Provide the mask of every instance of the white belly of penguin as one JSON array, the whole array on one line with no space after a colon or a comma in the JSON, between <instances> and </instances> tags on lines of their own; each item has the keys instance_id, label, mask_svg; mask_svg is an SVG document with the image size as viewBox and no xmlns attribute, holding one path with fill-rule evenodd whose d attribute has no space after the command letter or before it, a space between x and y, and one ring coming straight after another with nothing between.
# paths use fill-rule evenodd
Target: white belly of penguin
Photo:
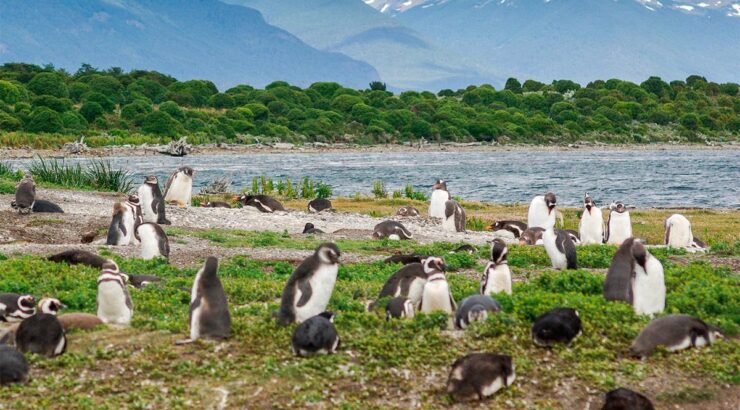
<instances>
[{"instance_id":1,"label":"white belly of penguin","mask_svg":"<svg viewBox=\"0 0 740 410\"><path fill-rule=\"evenodd\" d=\"M152 209L153 196L151 188L145 186L141 186L138 191L142 212L143 221L156 223L158 218L156 213Z\"/></svg>"},{"instance_id":2,"label":"white belly of penguin","mask_svg":"<svg viewBox=\"0 0 740 410\"><path fill-rule=\"evenodd\" d=\"M552 265L554 269L565 269L567 266L567 262L566 255L558 250L556 244L557 236L552 230L548 230L543 233L543 243L547 253L551 260Z\"/></svg>"},{"instance_id":3,"label":"white belly of penguin","mask_svg":"<svg viewBox=\"0 0 740 410\"><path fill-rule=\"evenodd\" d=\"M98 298L97 296L98 308L97 315L104 323L117 324L128 324L131 318L131 312L126 304L126 300L125 295L119 284L114 282L103 282L98 287Z\"/></svg>"},{"instance_id":4,"label":"white belly of penguin","mask_svg":"<svg viewBox=\"0 0 740 410\"><path fill-rule=\"evenodd\" d=\"M181 172L175 175L173 182L172 182L165 198L166 202L175 201L182 206L189 206L191 201L192 187L192 178Z\"/></svg>"},{"instance_id":5,"label":"white belly of penguin","mask_svg":"<svg viewBox=\"0 0 740 410\"><path fill-rule=\"evenodd\" d=\"M118 245L121 246L129 245L135 238L133 237L134 227L134 216L129 207L126 207L126 211L123 216L123 224L127 233L121 237L118 242Z\"/></svg>"},{"instance_id":6,"label":"white belly of penguin","mask_svg":"<svg viewBox=\"0 0 740 410\"><path fill-rule=\"evenodd\" d=\"M579 229L580 239L582 244L601 244L603 241L603 224L602 213L600 209L593 207L590 213L586 210L582 211L584 212L582 216Z\"/></svg>"},{"instance_id":7,"label":"white belly of penguin","mask_svg":"<svg viewBox=\"0 0 740 410\"><path fill-rule=\"evenodd\" d=\"M447 313L453 313L453 309L450 300L449 288L446 281L434 281L432 282L427 282L425 286L424 286L421 310L422 313L430 313L436 311L443 311Z\"/></svg>"},{"instance_id":8,"label":"white belly of penguin","mask_svg":"<svg viewBox=\"0 0 740 410\"><path fill-rule=\"evenodd\" d=\"M406 298L412 302L414 306L418 306L418 305L421 300L424 289L426 283L426 279L416 278L410 283L408 294ZM396 296L400 296L401 291L400 286Z\"/></svg>"},{"instance_id":9,"label":"white belly of penguin","mask_svg":"<svg viewBox=\"0 0 740 410\"><path fill-rule=\"evenodd\" d=\"M609 238L607 243L619 245L632 235L631 222L629 212L625 212L621 214L614 212L611 216L609 231Z\"/></svg>"},{"instance_id":10,"label":"white belly of penguin","mask_svg":"<svg viewBox=\"0 0 740 410\"><path fill-rule=\"evenodd\" d=\"M445 219L445 204L448 199L449 201L449 193L446 191L437 189L433 191L431 197L429 211L429 216L432 217Z\"/></svg>"},{"instance_id":11,"label":"white belly of penguin","mask_svg":"<svg viewBox=\"0 0 740 410\"><path fill-rule=\"evenodd\" d=\"M457 232L457 229L455 221L456 219L456 213L454 213L449 217L445 218L442 224L442 227L444 231L451 232Z\"/></svg>"},{"instance_id":12,"label":"white belly of penguin","mask_svg":"<svg viewBox=\"0 0 740 410\"><path fill-rule=\"evenodd\" d=\"M298 322L302 322L316 315L325 311L332 294L338 271L338 265L322 265L312 276L309 280L312 292L311 297L307 303L301 307L296 307L296 318ZM300 300L301 294L299 288L294 299L294 306Z\"/></svg>"},{"instance_id":13,"label":"white belly of penguin","mask_svg":"<svg viewBox=\"0 0 740 410\"><path fill-rule=\"evenodd\" d=\"M668 239L668 245L672 247L690 247L693 242L693 236L690 225L687 220L683 221L678 221L670 225L670 234Z\"/></svg>"},{"instance_id":14,"label":"white belly of penguin","mask_svg":"<svg viewBox=\"0 0 740 410\"><path fill-rule=\"evenodd\" d=\"M156 232L151 226L142 225L139 229L139 236L141 240L141 258L147 260L155 258L161 256L159 248L159 243Z\"/></svg>"},{"instance_id":15,"label":"white belly of penguin","mask_svg":"<svg viewBox=\"0 0 740 410\"><path fill-rule=\"evenodd\" d=\"M484 386L481 390L482 395L486 397L491 396L504 387L503 379L504 381L504 376L498 376L493 382L486 386ZM515 375L513 373L507 380L506 386L511 386L515 379Z\"/></svg>"},{"instance_id":16,"label":"white belly of penguin","mask_svg":"<svg viewBox=\"0 0 740 410\"><path fill-rule=\"evenodd\" d=\"M635 264L635 275L633 293L633 306L636 313L643 315L653 315L663 311L665 306L665 296L666 290L664 282L663 268L655 257L648 255L646 265L648 273L639 265Z\"/></svg>"},{"instance_id":17,"label":"white belly of penguin","mask_svg":"<svg viewBox=\"0 0 740 410\"><path fill-rule=\"evenodd\" d=\"M485 288L482 293L484 295L491 295L502 292L511 295L512 293L511 274L508 265L504 264L493 267L489 267L487 271L488 275L488 280Z\"/></svg>"}]
</instances>

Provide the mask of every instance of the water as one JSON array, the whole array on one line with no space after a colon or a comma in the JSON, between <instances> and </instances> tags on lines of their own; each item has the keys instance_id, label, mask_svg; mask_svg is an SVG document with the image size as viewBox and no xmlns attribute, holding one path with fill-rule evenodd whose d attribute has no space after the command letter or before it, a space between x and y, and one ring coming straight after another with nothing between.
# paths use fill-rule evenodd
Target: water
<instances>
[{"instance_id":1,"label":"water","mask_svg":"<svg viewBox=\"0 0 740 410\"><path fill-rule=\"evenodd\" d=\"M288 177L295 182L305 176L330 184L336 196L348 196L358 192L370 194L374 180L383 180L388 191L401 190L407 184L413 184L416 190L430 191L432 183L438 178L445 179L452 194L467 199L503 203L528 203L534 195L551 191L557 193L559 204L579 206L586 191L601 205L617 200L640 207L671 207L740 208L740 150L638 150L625 151L542 151L378 153L295 153L273 154L207 155L178 158L163 156L111 157L114 167L123 167L135 173L137 182L147 174L158 175L162 186L173 169L187 164L196 169L195 186L204 186L217 177L225 176L233 180L233 189L250 188L252 177L263 175L276 179ZM25 164L29 160L15 161Z\"/></svg>"}]
</instances>

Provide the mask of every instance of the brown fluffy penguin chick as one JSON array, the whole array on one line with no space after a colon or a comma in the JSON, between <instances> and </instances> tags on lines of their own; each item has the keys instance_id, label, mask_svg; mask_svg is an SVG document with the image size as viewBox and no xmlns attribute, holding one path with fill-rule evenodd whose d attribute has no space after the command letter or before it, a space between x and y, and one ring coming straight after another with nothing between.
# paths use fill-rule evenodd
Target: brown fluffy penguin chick
<instances>
[{"instance_id":1,"label":"brown fluffy penguin chick","mask_svg":"<svg viewBox=\"0 0 740 410\"><path fill-rule=\"evenodd\" d=\"M103 324L102 320L95 315L86 313L69 313L58 316L59 321L62 325L65 331L68 331L74 329L80 329L87 330L92 329Z\"/></svg>"},{"instance_id":2,"label":"brown fluffy penguin chick","mask_svg":"<svg viewBox=\"0 0 740 410\"><path fill-rule=\"evenodd\" d=\"M494 394L502 388L510 386L515 380L514 364L511 356L491 353L472 353L456 360L452 366L447 383L447 392L457 401L482 400Z\"/></svg>"},{"instance_id":3,"label":"brown fluffy penguin chick","mask_svg":"<svg viewBox=\"0 0 740 410\"><path fill-rule=\"evenodd\" d=\"M641 394L625 388L619 388L608 392L605 396L605 401L601 410L653 410L654 408L651 402L648 398Z\"/></svg>"}]
</instances>

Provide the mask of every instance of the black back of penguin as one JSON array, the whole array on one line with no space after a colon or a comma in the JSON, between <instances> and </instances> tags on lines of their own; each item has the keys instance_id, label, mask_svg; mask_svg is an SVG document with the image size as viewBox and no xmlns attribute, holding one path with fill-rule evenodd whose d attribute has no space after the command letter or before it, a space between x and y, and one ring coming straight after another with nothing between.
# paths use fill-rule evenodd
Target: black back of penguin
<instances>
[{"instance_id":1,"label":"black back of penguin","mask_svg":"<svg viewBox=\"0 0 740 410\"><path fill-rule=\"evenodd\" d=\"M27 380L27 376L29 371L29 366L23 354L12 348L4 344L0 344L0 385L5 385L17 383L23 383Z\"/></svg>"},{"instance_id":2,"label":"black back of penguin","mask_svg":"<svg viewBox=\"0 0 740 410\"><path fill-rule=\"evenodd\" d=\"M451 368L447 383L447 393L458 401L473 400L480 400L496 392L489 389L499 378L501 382L501 387L508 387L510 381L514 381L514 364L511 356L491 353L472 353L456 360Z\"/></svg>"},{"instance_id":3,"label":"black back of penguin","mask_svg":"<svg viewBox=\"0 0 740 410\"><path fill-rule=\"evenodd\" d=\"M555 308L543 314L536 319L532 328L532 337L535 344L542 347L551 346L556 343L561 343L570 344L573 339L581 332L582 326L580 318L576 310L571 308Z\"/></svg>"},{"instance_id":4,"label":"black back of penguin","mask_svg":"<svg viewBox=\"0 0 740 410\"><path fill-rule=\"evenodd\" d=\"M63 262L71 265L82 264L93 267L100 268L109 260L107 259L88 251L74 249L72 250L67 250L54 255L49 256L47 259L53 262L59 263Z\"/></svg>"},{"instance_id":5,"label":"black back of penguin","mask_svg":"<svg viewBox=\"0 0 740 410\"><path fill-rule=\"evenodd\" d=\"M471 321L481 320L485 318L489 313L493 313L501 310L501 307L499 303L488 295L471 295L463 300L460 304L455 315L455 326L460 329L463 329L470 325Z\"/></svg>"},{"instance_id":6,"label":"black back of penguin","mask_svg":"<svg viewBox=\"0 0 740 410\"><path fill-rule=\"evenodd\" d=\"M619 388L608 392L605 396L605 401L601 410L653 410L654 408L652 403L646 396L631 390L623 388Z\"/></svg>"},{"instance_id":7,"label":"black back of penguin","mask_svg":"<svg viewBox=\"0 0 740 410\"><path fill-rule=\"evenodd\" d=\"M222 285L218 276L218 260L214 257L209 257L205 262L202 274L198 277L198 282L194 284L196 296L196 298L191 305L190 309L191 321L194 310L199 306L202 308L198 322L200 328L200 336L210 338L229 338L231 330L231 319L226 295Z\"/></svg>"},{"instance_id":8,"label":"black back of penguin","mask_svg":"<svg viewBox=\"0 0 740 410\"><path fill-rule=\"evenodd\" d=\"M406 306L407 302L409 302L407 298L400 296L389 300L386 306L386 320L393 318L398 319L406 317ZM410 307L413 309L413 306Z\"/></svg>"},{"instance_id":9,"label":"black back of penguin","mask_svg":"<svg viewBox=\"0 0 740 410\"><path fill-rule=\"evenodd\" d=\"M618 249L613 258L607 273L604 284L604 296L606 300L614 300L632 303L632 286L631 284L635 261L632 254L632 249L636 238L627 238Z\"/></svg>"},{"instance_id":10,"label":"black back of penguin","mask_svg":"<svg viewBox=\"0 0 740 410\"><path fill-rule=\"evenodd\" d=\"M66 351L66 340L63 327L55 315L39 313L22 321L17 329L15 339L18 350L24 353L28 352L40 354L49 357L53 357L61 354Z\"/></svg>"},{"instance_id":11,"label":"black back of penguin","mask_svg":"<svg viewBox=\"0 0 740 410\"><path fill-rule=\"evenodd\" d=\"M295 354L299 356L305 356L317 353L325 353L329 354L334 353L339 346L339 337L333 322L333 318L334 314L330 312L324 312L320 314L310 318L298 325L294 331L292 338L292 345Z\"/></svg>"},{"instance_id":12,"label":"black back of penguin","mask_svg":"<svg viewBox=\"0 0 740 410\"><path fill-rule=\"evenodd\" d=\"M308 208L309 212L320 212L330 210L332 209L332 204L330 200L323 198L316 198L308 203Z\"/></svg>"},{"instance_id":13,"label":"black back of penguin","mask_svg":"<svg viewBox=\"0 0 740 410\"><path fill-rule=\"evenodd\" d=\"M109 245L117 245L119 240L128 234L123 218L126 211L122 204L116 203L114 206L113 216L108 230L106 244Z\"/></svg>"},{"instance_id":14,"label":"black back of penguin","mask_svg":"<svg viewBox=\"0 0 740 410\"><path fill-rule=\"evenodd\" d=\"M48 200L36 199L33 205L33 212L38 213L64 213L63 209L58 205Z\"/></svg>"}]
</instances>

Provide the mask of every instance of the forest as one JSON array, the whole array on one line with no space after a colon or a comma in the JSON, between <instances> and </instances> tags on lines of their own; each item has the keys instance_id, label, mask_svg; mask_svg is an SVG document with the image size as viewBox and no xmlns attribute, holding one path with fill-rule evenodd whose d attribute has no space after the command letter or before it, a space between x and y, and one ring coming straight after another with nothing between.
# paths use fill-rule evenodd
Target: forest
<instances>
[{"instance_id":1,"label":"forest","mask_svg":"<svg viewBox=\"0 0 740 410\"><path fill-rule=\"evenodd\" d=\"M383 82L373 82L364 90L349 89L335 82L317 82L305 89L278 80L261 89L242 84L221 92L212 81L204 80L179 81L171 76L154 71L135 70L127 72L117 67L101 70L85 64L73 74L55 67L18 63L0 65L0 147L55 148L84 136L87 144L97 146L167 142L186 135L191 144L216 143L267 143L281 141L299 144L310 142L372 144L427 142L473 142L535 144L562 144L583 141L614 143L678 142L682 143L735 142L740 134L740 86L736 83L717 84L697 75L670 82L652 76L640 84L614 79L593 81L584 86L569 80L557 80L547 84L533 80L508 79L502 90L486 84L455 90L389 92Z\"/></svg>"}]
</instances>

